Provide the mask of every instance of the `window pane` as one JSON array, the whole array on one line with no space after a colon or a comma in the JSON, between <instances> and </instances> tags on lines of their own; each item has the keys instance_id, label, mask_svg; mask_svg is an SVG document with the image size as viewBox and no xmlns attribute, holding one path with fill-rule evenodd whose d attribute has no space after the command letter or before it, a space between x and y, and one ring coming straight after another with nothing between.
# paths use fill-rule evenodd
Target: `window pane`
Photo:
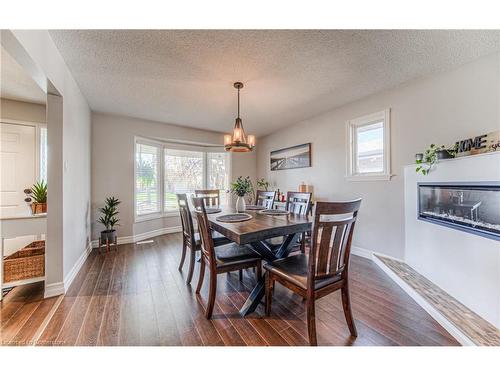
<instances>
[{"instance_id":1,"label":"window pane","mask_svg":"<svg viewBox=\"0 0 500 375\"><path fill-rule=\"evenodd\" d=\"M158 147L141 144L137 144L136 161L136 211L138 215L160 212L159 192L160 194L158 175L158 169L159 165L158 161L160 150Z\"/></svg>"},{"instance_id":2,"label":"window pane","mask_svg":"<svg viewBox=\"0 0 500 375\"><path fill-rule=\"evenodd\" d=\"M221 204L228 204L228 195L226 192L229 188L229 173L228 152L208 152L207 155L207 189L219 189L220 191Z\"/></svg>"},{"instance_id":3,"label":"window pane","mask_svg":"<svg viewBox=\"0 0 500 375\"><path fill-rule=\"evenodd\" d=\"M356 173L379 173L384 171L384 164L383 160L384 156L383 145L384 141L383 126L383 122L377 122L377 123L366 125L356 127L355 133L356 147Z\"/></svg>"},{"instance_id":4,"label":"window pane","mask_svg":"<svg viewBox=\"0 0 500 375\"><path fill-rule=\"evenodd\" d=\"M204 177L203 156L203 152L171 149L165 149L165 211L177 210L177 204L176 193L185 193L189 194L194 193L194 189L204 189L203 181Z\"/></svg>"},{"instance_id":5,"label":"window pane","mask_svg":"<svg viewBox=\"0 0 500 375\"><path fill-rule=\"evenodd\" d=\"M39 171L40 169L39 179L44 181L47 182L47 128L41 126L40 131L40 143L39 147L40 153L39 157L40 167Z\"/></svg>"}]
</instances>

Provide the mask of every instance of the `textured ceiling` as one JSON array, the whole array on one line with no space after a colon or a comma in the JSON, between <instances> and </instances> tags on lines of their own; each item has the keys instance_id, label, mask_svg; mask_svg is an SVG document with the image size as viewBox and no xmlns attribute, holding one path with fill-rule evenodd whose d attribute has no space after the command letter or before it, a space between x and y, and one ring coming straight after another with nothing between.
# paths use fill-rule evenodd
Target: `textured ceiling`
<instances>
[{"instance_id":1,"label":"textured ceiling","mask_svg":"<svg viewBox=\"0 0 500 375\"><path fill-rule=\"evenodd\" d=\"M45 104L46 100L46 95L30 76L26 72L8 53L2 46L0 52L0 97L9 99Z\"/></svg>"},{"instance_id":2,"label":"textured ceiling","mask_svg":"<svg viewBox=\"0 0 500 375\"><path fill-rule=\"evenodd\" d=\"M234 81L243 81L241 116L247 132L262 135L346 103L416 78L463 64L484 55L500 50L500 31L429 31L403 30L397 31L275 30L59 30L51 31L51 35L93 110L114 113L193 127L227 132L232 128L236 114L236 92L232 85Z\"/></svg>"}]
</instances>

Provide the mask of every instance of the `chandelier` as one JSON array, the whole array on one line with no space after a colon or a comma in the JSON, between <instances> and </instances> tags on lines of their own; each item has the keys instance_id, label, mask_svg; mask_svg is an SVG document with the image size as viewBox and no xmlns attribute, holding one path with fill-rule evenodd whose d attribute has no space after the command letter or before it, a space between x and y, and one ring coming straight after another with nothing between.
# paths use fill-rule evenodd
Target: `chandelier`
<instances>
[{"instance_id":1,"label":"chandelier","mask_svg":"<svg viewBox=\"0 0 500 375\"><path fill-rule=\"evenodd\" d=\"M252 151L255 145L255 135L249 135L247 136L244 130L241 118L240 117L240 89L243 88L243 83L239 82L235 82L234 86L238 91L238 114L236 119L232 135L228 134L224 135L224 146L226 151L237 152L247 152Z\"/></svg>"}]
</instances>

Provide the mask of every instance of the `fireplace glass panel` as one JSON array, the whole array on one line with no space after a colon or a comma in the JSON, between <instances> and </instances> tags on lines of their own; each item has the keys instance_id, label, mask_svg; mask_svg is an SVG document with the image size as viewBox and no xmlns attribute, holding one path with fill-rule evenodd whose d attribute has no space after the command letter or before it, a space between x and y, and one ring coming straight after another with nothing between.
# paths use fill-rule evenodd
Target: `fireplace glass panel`
<instances>
[{"instance_id":1,"label":"fireplace glass panel","mask_svg":"<svg viewBox=\"0 0 500 375\"><path fill-rule=\"evenodd\" d=\"M500 184L480 184L474 185L452 184L419 184L418 188L419 196L418 208L419 218L425 220L463 230L495 239L500 241Z\"/></svg>"}]
</instances>

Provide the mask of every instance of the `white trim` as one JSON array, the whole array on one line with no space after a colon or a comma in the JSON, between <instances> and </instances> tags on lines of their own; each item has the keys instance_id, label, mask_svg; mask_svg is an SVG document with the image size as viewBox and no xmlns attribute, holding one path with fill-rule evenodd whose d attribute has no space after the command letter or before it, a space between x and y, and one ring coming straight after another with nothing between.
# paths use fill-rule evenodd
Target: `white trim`
<instances>
[{"instance_id":1,"label":"white trim","mask_svg":"<svg viewBox=\"0 0 500 375\"><path fill-rule=\"evenodd\" d=\"M390 180L392 176L391 171L391 142L390 130L391 126L390 115L390 108L378 112L353 119L346 122L346 174L345 178L349 181L363 181L386 180ZM379 121L383 121L383 134L384 132L383 148L384 170L380 173L357 173L356 170L354 157L356 144L354 137L354 129L357 127L367 125Z\"/></svg>"},{"instance_id":2,"label":"white trim","mask_svg":"<svg viewBox=\"0 0 500 375\"><path fill-rule=\"evenodd\" d=\"M59 283L46 284L45 287L44 298L48 298L61 295L65 293L64 284L63 282L57 282Z\"/></svg>"},{"instance_id":3,"label":"white trim","mask_svg":"<svg viewBox=\"0 0 500 375\"><path fill-rule=\"evenodd\" d=\"M372 259L373 253L373 251L359 247L355 246L351 246L351 254L352 254L369 259Z\"/></svg>"},{"instance_id":4,"label":"white trim","mask_svg":"<svg viewBox=\"0 0 500 375\"><path fill-rule=\"evenodd\" d=\"M373 255L372 260L399 286L420 306L460 343L465 346L476 346L476 344L469 339L466 335L453 324L411 287L379 259ZM381 254L384 258L386 256Z\"/></svg>"},{"instance_id":5,"label":"white trim","mask_svg":"<svg viewBox=\"0 0 500 375\"><path fill-rule=\"evenodd\" d=\"M64 279L64 288L65 292L67 292L79 271L86 260L92 249L92 247L90 243L87 247L73 266Z\"/></svg>"},{"instance_id":6,"label":"white trim","mask_svg":"<svg viewBox=\"0 0 500 375\"><path fill-rule=\"evenodd\" d=\"M176 226L174 227L162 228L130 236L117 237L117 244L128 244L133 243L158 236L173 233L177 233L182 231L182 226ZM92 248L98 248L98 240L92 240Z\"/></svg>"}]
</instances>

